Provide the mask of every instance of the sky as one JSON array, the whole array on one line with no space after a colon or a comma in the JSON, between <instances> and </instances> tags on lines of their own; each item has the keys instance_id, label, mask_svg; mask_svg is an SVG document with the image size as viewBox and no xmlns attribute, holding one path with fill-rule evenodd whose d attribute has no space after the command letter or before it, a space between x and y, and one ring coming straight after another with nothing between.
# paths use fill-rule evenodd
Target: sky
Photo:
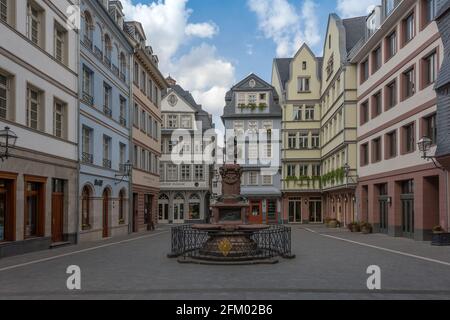
<instances>
[{"instance_id":1,"label":"sky","mask_svg":"<svg viewBox=\"0 0 450 320\"><path fill-rule=\"evenodd\" d=\"M380 4L382 0L122 0L126 20L136 20L141 22L146 32L148 44L152 46L160 61L160 69L165 76L171 75L184 89L190 91L196 100L207 111L213 114L216 127L223 128L220 120L225 102L225 94L235 84L253 72L270 83L273 59L279 57L292 57L305 41L318 56L322 54L323 39L326 29L329 14L333 12L344 18L366 15L374 5Z\"/></svg>"}]
</instances>

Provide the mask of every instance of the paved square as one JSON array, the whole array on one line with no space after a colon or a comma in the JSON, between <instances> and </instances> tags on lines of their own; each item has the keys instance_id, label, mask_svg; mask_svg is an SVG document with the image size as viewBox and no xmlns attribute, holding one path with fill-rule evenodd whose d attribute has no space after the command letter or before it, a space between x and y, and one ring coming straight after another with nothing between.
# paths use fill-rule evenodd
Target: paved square
<instances>
[{"instance_id":1,"label":"paved square","mask_svg":"<svg viewBox=\"0 0 450 320\"><path fill-rule=\"evenodd\" d=\"M152 233L125 238L42 252L0 260L0 299L221 299L225 300L260 299L450 299L450 247L433 247L428 243L420 243L405 239L399 239L377 234L371 235L352 234L343 230L327 229L321 226L292 226L293 253L297 256L295 260L282 260L277 265L225 266L184 265L166 257L170 247L170 230L166 226ZM66 287L66 268L71 265L78 265L82 272L82 291L69 292ZM368 276L365 271L370 264L380 266L382 273L382 290L378 292L369 292L366 283Z\"/></svg>"}]
</instances>

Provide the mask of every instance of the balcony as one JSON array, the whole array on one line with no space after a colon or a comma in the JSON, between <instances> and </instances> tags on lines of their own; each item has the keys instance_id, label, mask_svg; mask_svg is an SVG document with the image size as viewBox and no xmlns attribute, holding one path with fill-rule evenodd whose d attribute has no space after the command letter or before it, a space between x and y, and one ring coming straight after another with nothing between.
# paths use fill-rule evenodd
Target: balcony
<instances>
[{"instance_id":1,"label":"balcony","mask_svg":"<svg viewBox=\"0 0 450 320\"><path fill-rule=\"evenodd\" d=\"M125 118L121 116L119 119L120 124L125 127L127 126L127 122L126 118Z\"/></svg>"},{"instance_id":2,"label":"balcony","mask_svg":"<svg viewBox=\"0 0 450 320\"><path fill-rule=\"evenodd\" d=\"M121 71L119 77L121 81L126 82L126 75L123 73Z\"/></svg>"},{"instance_id":3,"label":"balcony","mask_svg":"<svg viewBox=\"0 0 450 320\"><path fill-rule=\"evenodd\" d=\"M91 39L90 39L85 35L83 39L83 43L86 47L92 51L93 47L93 44Z\"/></svg>"},{"instance_id":4,"label":"balcony","mask_svg":"<svg viewBox=\"0 0 450 320\"><path fill-rule=\"evenodd\" d=\"M104 106L103 109L104 114L108 117L111 118L112 118L112 111L108 106Z\"/></svg>"},{"instance_id":5,"label":"balcony","mask_svg":"<svg viewBox=\"0 0 450 320\"><path fill-rule=\"evenodd\" d=\"M112 164L111 160L107 159L103 159L103 167L109 169L113 168L112 167Z\"/></svg>"},{"instance_id":6,"label":"balcony","mask_svg":"<svg viewBox=\"0 0 450 320\"><path fill-rule=\"evenodd\" d=\"M93 164L93 155L89 153L83 152L82 155L82 163L89 164Z\"/></svg>"},{"instance_id":7,"label":"balcony","mask_svg":"<svg viewBox=\"0 0 450 320\"><path fill-rule=\"evenodd\" d=\"M119 76L119 68L117 66L113 65L112 66L112 71L118 78Z\"/></svg>"},{"instance_id":8,"label":"balcony","mask_svg":"<svg viewBox=\"0 0 450 320\"><path fill-rule=\"evenodd\" d=\"M107 67L111 69L111 64L112 66L111 61L111 60L110 58L105 56L104 58L104 62Z\"/></svg>"},{"instance_id":9,"label":"balcony","mask_svg":"<svg viewBox=\"0 0 450 320\"><path fill-rule=\"evenodd\" d=\"M94 48L94 55L98 58L96 59L103 60L103 53L101 49L99 49L96 45Z\"/></svg>"},{"instance_id":10,"label":"balcony","mask_svg":"<svg viewBox=\"0 0 450 320\"><path fill-rule=\"evenodd\" d=\"M83 92L82 97L83 102L84 102L89 105L92 106L94 103L94 99L89 93Z\"/></svg>"}]
</instances>

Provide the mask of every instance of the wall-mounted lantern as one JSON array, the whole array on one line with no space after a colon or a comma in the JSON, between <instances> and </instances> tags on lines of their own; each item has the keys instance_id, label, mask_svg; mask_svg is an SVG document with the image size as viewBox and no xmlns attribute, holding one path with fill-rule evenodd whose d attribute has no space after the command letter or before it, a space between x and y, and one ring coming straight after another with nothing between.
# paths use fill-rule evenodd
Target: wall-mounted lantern
<instances>
[{"instance_id":1,"label":"wall-mounted lantern","mask_svg":"<svg viewBox=\"0 0 450 320\"><path fill-rule=\"evenodd\" d=\"M15 146L18 138L16 134L12 131L11 131L9 127L6 127L2 130L0 130L0 159L2 162L8 159L10 155L9 150L11 148Z\"/></svg>"}]
</instances>

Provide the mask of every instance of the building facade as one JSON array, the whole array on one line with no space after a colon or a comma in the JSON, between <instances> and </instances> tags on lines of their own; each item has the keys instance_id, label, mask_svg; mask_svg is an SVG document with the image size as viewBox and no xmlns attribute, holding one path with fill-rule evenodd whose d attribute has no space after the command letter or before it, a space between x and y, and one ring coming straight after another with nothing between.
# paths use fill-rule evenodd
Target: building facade
<instances>
[{"instance_id":1,"label":"building facade","mask_svg":"<svg viewBox=\"0 0 450 320\"><path fill-rule=\"evenodd\" d=\"M283 196L282 208L284 223L323 223L321 179L321 153L320 134L321 82L322 58L317 58L305 43L293 58L274 59L272 76L272 84L276 89L280 97L283 111L282 128L282 176L281 189Z\"/></svg>"},{"instance_id":2,"label":"building facade","mask_svg":"<svg viewBox=\"0 0 450 320\"><path fill-rule=\"evenodd\" d=\"M226 162L231 163L236 162L242 166L243 172L241 187L241 194L249 200L250 210L248 214L248 221L255 224L270 223L274 224L283 222L281 211L281 128L282 112L279 102L279 96L274 87L269 84L256 75L252 74L233 86L226 96L226 104L222 118L227 134L226 139L227 149ZM230 137L229 132L235 133ZM262 143L264 139L269 143ZM231 151L237 149L235 153Z\"/></svg>"},{"instance_id":3,"label":"building facade","mask_svg":"<svg viewBox=\"0 0 450 320\"><path fill-rule=\"evenodd\" d=\"M158 204L158 223L171 223L175 224L190 223L198 223L208 221L210 214L209 206L211 197L211 186L213 161L205 161L204 155L208 154L214 159L216 138L212 116L202 109L202 106L197 104L191 94L176 83L173 79L168 78L169 88L164 94L161 105L162 115L162 154L160 166L161 189ZM182 160L176 160L174 154L183 156ZM178 153L175 148L179 148Z\"/></svg>"},{"instance_id":4,"label":"building facade","mask_svg":"<svg viewBox=\"0 0 450 320\"><path fill-rule=\"evenodd\" d=\"M151 228L157 223L158 200L160 188L159 165L161 154L161 92L167 89L168 85L158 68L158 59L151 47L146 45L146 36L141 24L135 22L126 22L125 28L131 39L135 48L133 63L133 84L132 133L133 144L132 201L132 230L137 232Z\"/></svg>"},{"instance_id":5,"label":"building facade","mask_svg":"<svg viewBox=\"0 0 450 320\"><path fill-rule=\"evenodd\" d=\"M95 0L82 0L81 5L81 15L79 81L80 88L79 93L80 105L79 144L80 170L79 180L80 210L80 241L86 241L111 237L128 233L131 222L129 215L130 183L126 170L126 165L130 158L130 131L129 106L132 98L130 82L131 76L130 68L133 49L123 30L124 25L121 1Z\"/></svg>"},{"instance_id":6,"label":"building facade","mask_svg":"<svg viewBox=\"0 0 450 320\"><path fill-rule=\"evenodd\" d=\"M352 57L352 62L358 64L358 165L359 182L358 191L360 220L369 221L374 227L375 231L395 236L412 238L416 240L426 240L430 238L433 227L441 224L447 225L448 207L445 189L447 174L422 157L417 145L420 139L425 136L431 139L434 153L437 141L436 112L436 95L434 88L437 73L443 60L443 47L437 24L433 21L437 11L437 0L404 0L402 1L384 1L368 18L367 31L364 41Z\"/></svg>"},{"instance_id":7,"label":"building facade","mask_svg":"<svg viewBox=\"0 0 450 320\"><path fill-rule=\"evenodd\" d=\"M355 192L357 181L357 94L356 65L349 62L349 54L358 42L364 37L365 25L365 17L361 17L346 19L340 19L336 14L330 14L324 45L324 51L321 81L321 101L322 105L321 116L321 138L322 182L324 217L336 219L344 226L356 220L356 203Z\"/></svg>"},{"instance_id":8,"label":"building facade","mask_svg":"<svg viewBox=\"0 0 450 320\"><path fill-rule=\"evenodd\" d=\"M77 242L78 216L77 210L78 160L77 150L78 134L78 34L74 25L68 24L67 8L73 1L63 1L51 2L34 0L22 1L2 0L1 4L0 27L1 36L0 41L0 128L9 127L18 137L17 144L10 152L10 157L0 164L0 257L38 250L47 249L53 245L65 242Z\"/></svg>"}]
</instances>

